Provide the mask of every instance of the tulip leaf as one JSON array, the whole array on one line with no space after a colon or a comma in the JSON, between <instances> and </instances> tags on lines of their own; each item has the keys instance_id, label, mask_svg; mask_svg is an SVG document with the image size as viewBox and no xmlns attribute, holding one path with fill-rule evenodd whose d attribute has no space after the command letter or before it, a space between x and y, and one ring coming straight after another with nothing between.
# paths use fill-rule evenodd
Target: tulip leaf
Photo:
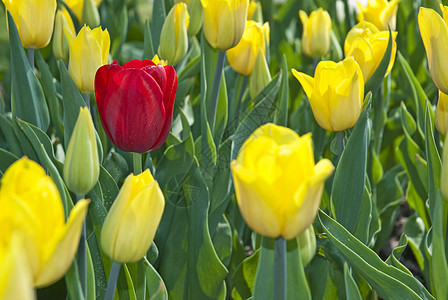
<instances>
[{"instance_id":1,"label":"tulip leaf","mask_svg":"<svg viewBox=\"0 0 448 300\"><path fill-rule=\"evenodd\" d=\"M13 117L18 117L30 123L35 125L44 131L48 129L50 119L47 105L42 88L38 80L29 64L22 45L18 31L10 12L8 10L8 22L11 58L11 71L12 91L11 104ZM29 51L35 51L32 49Z\"/></svg>"},{"instance_id":2,"label":"tulip leaf","mask_svg":"<svg viewBox=\"0 0 448 300\"><path fill-rule=\"evenodd\" d=\"M411 276L413 276L413 274L399 261L401 257L402 253L403 253L407 246L407 239L405 234L402 234L400 238L399 242L396 248L394 248L391 254L386 261L386 263L397 268L410 275Z\"/></svg>"},{"instance_id":3,"label":"tulip leaf","mask_svg":"<svg viewBox=\"0 0 448 300\"><path fill-rule=\"evenodd\" d=\"M255 277L259 260L260 254L261 249L258 249L250 256L246 258L242 261L231 275L230 280L235 290L232 293L232 299L248 299L252 294L253 286L255 281ZM237 294L239 298L234 295Z\"/></svg>"},{"instance_id":4,"label":"tulip leaf","mask_svg":"<svg viewBox=\"0 0 448 300\"><path fill-rule=\"evenodd\" d=\"M152 36L149 22L150 21L146 20L144 30L143 50L143 59L148 59L152 60L155 55L155 53L153 45Z\"/></svg>"},{"instance_id":5,"label":"tulip leaf","mask_svg":"<svg viewBox=\"0 0 448 300\"><path fill-rule=\"evenodd\" d=\"M369 79L365 84L365 93L371 92L375 92L381 84L382 83L385 76L390 63L392 53L393 43L393 39L391 31L389 27L389 35L388 44L382 59L375 71Z\"/></svg>"},{"instance_id":6,"label":"tulip leaf","mask_svg":"<svg viewBox=\"0 0 448 300\"><path fill-rule=\"evenodd\" d=\"M367 281L378 293L382 298L391 299L434 299L421 283L415 278L407 273L393 266L391 266L382 261L378 255L360 241L337 222L321 211L319 213L319 219L322 226L332 244L338 249L352 267L364 277Z\"/></svg>"},{"instance_id":7,"label":"tulip leaf","mask_svg":"<svg viewBox=\"0 0 448 300\"><path fill-rule=\"evenodd\" d=\"M257 128L270 121L272 117L271 113L281 85L282 80L282 76L288 76L280 71L255 99L254 103L254 108L245 115L242 119L236 130L233 138L232 153L232 160L236 158L239 151L244 142Z\"/></svg>"},{"instance_id":8,"label":"tulip leaf","mask_svg":"<svg viewBox=\"0 0 448 300\"><path fill-rule=\"evenodd\" d=\"M344 262L344 279L345 283L346 299L349 300L357 300L357 299L361 300L362 298L359 290L356 283L346 262Z\"/></svg>"},{"instance_id":9,"label":"tulip leaf","mask_svg":"<svg viewBox=\"0 0 448 300\"><path fill-rule=\"evenodd\" d=\"M4 135L8 145L9 149L12 153L14 153L19 157L23 155L23 153L22 148L18 139L15 133L13 125L10 119L5 116L5 115L0 113L0 130L3 134Z\"/></svg>"},{"instance_id":10,"label":"tulip leaf","mask_svg":"<svg viewBox=\"0 0 448 300\"><path fill-rule=\"evenodd\" d=\"M96 299L96 291L95 276L93 263L91 253L88 244L86 245L87 265L87 299Z\"/></svg>"},{"instance_id":11,"label":"tulip leaf","mask_svg":"<svg viewBox=\"0 0 448 300\"><path fill-rule=\"evenodd\" d=\"M287 288L287 299L311 299L311 294L302 263L300 251L300 247L297 242L296 238L287 241L287 268L286 272ZM275 254L275 239L263 237L260 255L253 291L253 298L259 300L275 299L273 293Z\"/></svg>"},{"instance_id":12,"label":"tulip leaf","mask_svg":"<svg viewBox=\"0 0 448 300\"><path fill-rule=\"evenodd\" d=\"M166 14L165 1L154 1L153 7L153 11L151 22L151 33L153 44L153 49L158 49L159 47L161 35L162 28L166 17Z\"/></svg>"},{"instance_id":13,"label":"tulip leaf","mask_svg":"<svg viewBox=\"0 0 448 300\"><path fill-rule=\"evenodd\" d=\"M6 171L9 166L19 159L15 154L8 151L4 149L0 148L0 170L3 174Z\"/></svg>"},{"instance_id":14,"label":"tulip leaf","mask_svg":"<svg viewBox=\"0 0 448 300\"><path fill-rule=\"evenodd\" d=\"M338 221L346 228L353 233L358 222L360 215L363 202L364 187L366 179L367 149L369 132L367 123L370 110L370 106L371 92L366 96L364 108L349 138L346 146L338 163L333 182L331 194L331 199L334 209L333 213Z\"/></svg>"},{"instance_id":15,"label":"tulip leaf","mask_svg":"<svg viewBox=\"0 0 448 300\"><path fill-rule=\"evenodd\" d=\"M223 74L220 87L218 98L217 110L216 115L215 126L213 134L213 137L217 147L218 147L220 143L226 127L228 119L228 99L226 82L224 74Z\"/></svg>"},{"instance_id":16,"label":"tulip leaf","mask_svg":"<svg viewBox=\"0 0 448 300\"><path fill-rule=\"evenodd\" d=\"M161 277L158 273L145 257L143 258L144 262L144 266L146 271L146 276L147 280L146 281L147 289L149 293L149 300L168 300L168 295L166 287Z\"/></svg>"},{"instance_id":17,"label":"tulip leaf","mask_svg":"<svg viewBox=\"0 0 448 300\"><path fill-rule=\"evenodd\" d=\"M287 126L288 122L288 115L289 93L289 81L287 60L285 54L283 54L282 61L282 74L285 74L282 79L281 88L279 96L279 106L276 111L275 120L275 124L282 126Z\"/></svg>"},{"instance_id":18,"label":"tulip leaf","mask_svg":"<svg viewBox=\"0 0 448 300\"><path fill-rule=\"evenodd\" d=\"M84 295L79 278L79 274L78 272L76 260L74 260L70 267L67 271L65 275L65 280L68 292L70 299L84 300L85 299Z\"/></svg>"}]
</instances>

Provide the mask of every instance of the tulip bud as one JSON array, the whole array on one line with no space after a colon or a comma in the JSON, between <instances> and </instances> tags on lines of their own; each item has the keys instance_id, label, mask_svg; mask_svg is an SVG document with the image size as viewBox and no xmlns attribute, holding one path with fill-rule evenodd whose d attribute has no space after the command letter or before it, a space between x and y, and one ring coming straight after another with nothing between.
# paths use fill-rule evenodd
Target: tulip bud
<instances>
[{"instance_id":1,"label":"tulip bud","mask_svg":"<svg viewBox=\"0 0 448 300\"><path fill-rule=\"evenodd\" d=\"M448 94L448 61L446 58L446 46L448 43L448 29L446 21L434 10L425 8L420 8L418 16L418 22L421 35L426 52L427 53L428 65L432 80L438 89L444 94ZM444 17L448 17L448 7L442 7Z\"/></svg>"},{"instance_id":2,"label":"tulip bud","mask_svg":"<svg viewBox=\"0 0 448 300\"><path fill-rule=\"evenodd\" d=\"M18 232L12 236L10 241L4 241L0 239L0 281L1 285L0 290L0 299L9 300L17 299L24 300L28 300L35 299L35 294L32 279L31 267L29 266L24 258L26 254L24 248L22 237Z\"/></svg>"},{"instance_id":3,"label":"tulip bud","mask_svg":"<svg viewBox=\"0 0 448 300\"><path fill-rule=\"evenodd\" d=\"M356 62L360 65L365 82L367 82L379 65L387 49L389 38L389 31L380 31L371 23L364 21L362 21L352 28L347 35L344 47L346 57L353 56ZM393 39L391 56L386 75L389 73L393 66L397 49L397 45L395 41L398 33L393 31L392 36Z\"/></svg>"},{"instance_id":4,"label":"tulip bud","mask_svg":"<svg viewBox=\"0 0 448 300\"><path fill-rule=\"evenodd\" d=\"M448 201L448 135L445 135L445 139L443 149L442 162L442 166L440 182L440 186L442 195L445 200Z\"/></svg>"},{"instance_id":5,"label":"tulip bud","mask_svg":"<svg viewBox=\"0 0 448 300\"><path fill-rule=\"evenodd\" d=\"M242 215L249 227L258 233L266 237L292 239L306 230L314 220L320 203L325 180L332 174L334 167L328 159L323 159L315 164L311 135L307 134L301 137L291 129L273 124L267 124L258 128L244 143L239 152L236 160L232 161L231 166L237 201Z\"/></svg>"},{"instance_id":6,"label":"tulip bud","mask_svg":"<svg viewBox=\"0 0 448 300\"><path fill-rule=\"evenodd\" d=\"M227 50L227 58L230 65L235 71L244 75L249 75L252 73L258 51L261 50L264 54L266 51L266 41L269 35L269 26L267 22L262 28L261 24L255 22L255 21L251 20L247 21L245 30L242 38L238 44L233 48Z\"/></svg>"},{"instance_id":7,"label":"tulip bud","mask_svg":"<svg viewBox=\"0 0 448 300\"><path fill-rule=\"evenodd\" d=\"M37 49L45 47L49 44L53 32L54 20L57 4L56 0L30 0L26 1L8 0L2 0L6 8L11 14L17 27L22 43L24 48L30 48Z\"/></svg>"},{"instance_id":8,"label":"tulip bud","mask_svg":"<svg viewBox=\"0 0 448 300\"><path fill-rule=\"evenodd\" d=\"M78 248L83 224L90 200L80 199L72 209L66 224L63 205L57 188L52 179L45 174L45 170L36 163L25 157L12 164L6 171L1 180L0 193L0 207L2 207L0 214L2 232L1 239L10 241L15 232L20 232L23 237L24 247L27 257L22 257L31 267L33 278L34 286L43 287L51 284L62 278L72 264L73 260ZM23 299L19 297L14 299Z\"/></svg>"},{"instance_id":9,"label":"tulip bud","mask_svg":"<svg viewBox=\"0 0 448 300\"><path fill-rule=\"evenodd\" d=\"M93 28L100 26L100 18L97 6L95 4L94 0L84 0L82 15L81 23Z\"/></svg>"},{"instance_id":10,"label":"tulip bud","mask_svg":"<svg viewBox=\"0 0 448 300\"><path fill-rule=\"evenodd\" d=\"M439 97L435 113L435 126L439 133L443 135L446 135L448 128L448 95L443 93L439 90Z\"/></svg>"},{"instance_id":11,"label":"tulip bud","mask_svg":"<svg viewBox=\"0 0 448 300\"><path fill-rule=\"evenodd\" d=\"M248 0L200 0L204 9L203 26L205 38L212 47L221 50L227 50L236 46L240 40L244 32L248 5Z\"/></svg>"},{"instance_id":12,"label":"tulip bud","mask_svg":"<svg viewBox=\"0 0 448 300\"><path fill-rule=\"evenodd\" d=\"M262 10L261 4L259 2L253 1L251 0L251 1L248 7L247 18L247 20L253 20L260 23L263 23Z\"/></svg>"},{"instance_id":13,"label":"tulip bud","mask_svg":"<svg viewBox=\"0 0 448 300\"><path fill-rule=\"evenodd\" d=\"M321 57L327 54L329 50L330 45L331 23L331 19L329 14L321 8L317 10L312 12L309 17L304 11L300 10L299 12L299 16L303 25L302 44L302 50L305 55L312 57Z\"/></svg>"},{"instance_id":14,"label":"tulip bud","mask_svg":"<svg viewBox=\"0 0 448 300\"><path fill-rule=\"evenodd\" d=\"M92 189L98 181L100 168L99 167L99 160L94 126L88 109L85 107L80 109L80 112L73 131L69 144L64 165L64 179L67 185L68 189L78 195L84 195Z\"/></svg>"},{"instance_id":15,"label":"tulip bud","mask_svg":"<svg viewBox=\"0 0 448 300\"><path fill-rule=\"evenodd\" d=\"M168 14L162 27L160 43L158 50L159 55L164 59L166 59L170 64L174 65L180 62L185 56L188 50L188 42L187 29L189 25L190 16L189 16L186 4L182 2L174 5Z\"/></svg>"},{"instance_id":16,"label":"tulip bud","mask_svg":"<svg viewBox=\"0 0 448 300\"><path fill-rule=\"evenodd\" d=\"M271 79L271 75L266 60L264 53L260 50L259 50L256 58L255 63L254 69L249 82L249 87L250 97L253 99L258 96L259 93L270 83Z\"/></svg>"},{"instance_id":17,"label":"tulip bud","mask_svg":"<svg viewBox=\"0 0 448 300\"><path fill-rule=\"evenodd\" d=\"M338 63L330 61L322 61L317 65L314 78L308 75L292 70L293 74L301 84L309 100L315 119L322 128L332 131L342 131L346 129L351 128L355 125L361 113L364 94L364 82L362 72L359 66L353 58L352 56Z\"/></svg>"},{"instance_id":18,"label":"tulip bud","mask_svg":"<svg viewBox=\"0 0 448 300\"><path fill-rule=\"evenodd\" d=\"M84 18L83 19L84 10L85 10L84 6L88 5L92 5L91 4L87 4L84 2L88 0L64 0L64 1L73 12L76 16L78 20L83 22ZM96 7L98 7L102 1L103 0L93 0ZM97 27L100 23L98 21L98 25L93 27ZM89 11L92 8L88 8ZM89 25L90 26L88 22L87 25Z\"/></svg>"},{"instance_id":19,"label":"tulip bud","mask_svg":"<svg viewBox=\"0 0 448 300\"><path fill-rule=\"evenodd\" d=\"M310 225L303 233L298 236L297 237L298 246L300 247L300 251L302 263L305 268L311 261L315 255L316 253L316 238L314 230L313 225Z\"/></svg>"},{"instance_id":20,"label":"tulip bud","mask_svg":"<svg viewBox=\"0 0 448 300\"><path fill-rule=\"evenodd\" d=\"M107 29L102 32L101 27L91 30L88 26L84 26L78 34L76 38L73 38L67 30L64 31L69 43L70 54L68 71L80 91L84 93L92 93L94 90L94 80L97 69L107 63L110 46L110 38Z\"/></svg>"},{"instance_id":21,"label":"tulip bud","mask_svg":"<svg viewBox=\"0 0 448 300\"><path fill-rule=\"evenodd\" d=\"M64 33L64 27L67 27L66 31L67 30L70 32L71 36L75 36L76 34L73 22L65 6L61 6L63 7L56 13L55 27L53 35L53 52L57 60L58 59L62 59L63 61L67 61L69 56L69 44L67 39Z\"/></svg>"},{"instance_id":22,"label":"tulip bud","mask_svg":"<svg viewBox=\"0 0 448 300\"><path fill-rule=\"evenodd\" d=\"M153 178L148 169L136 177L132 173L126 178L122 187L117 197L113 203L107 215L102 228L101 235L101 246L103 250L112 260L120 263L137 262L143 257L150 247L161 219L164 210L165 200L162 192L157 182Z\"/></svg>"},{"instance_id":23,"label":"tulip bud","mask_svg":"<svg viewBox=\"0 0 448 300\"><path fill-rule=\"evenodd\" d=\"M393 0L389 2L388 0L368 0L367 6L362 5L361 3L357 2L360 12L358 15L358 21L367 21L372 23L380 30L387 31L389 26L393 32L396 26L396 17L399 1L400 0Z\"/></svg>"},{"instance_id":24,"label":"tulip bud","mask_svg":"<svg viewBox=\"0 0 448 300\"><path fill-rule=\"evenodd\" d=\"M178 3L183 2L187 4L189 16L190 16L190 25L189 23L187 34L188 32L188 37L192 37L194 36L198 33L202 26L203 12L203 8L201 3L200 0L177 0L174 2Z\"/></svg>"}]
</instances>

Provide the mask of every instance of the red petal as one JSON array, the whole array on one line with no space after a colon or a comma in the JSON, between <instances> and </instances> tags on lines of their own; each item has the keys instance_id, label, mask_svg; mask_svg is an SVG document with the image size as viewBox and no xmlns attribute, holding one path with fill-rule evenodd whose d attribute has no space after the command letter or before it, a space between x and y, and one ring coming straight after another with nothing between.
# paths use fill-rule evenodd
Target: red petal
<instances>
[{"instance_id":1,"label":"red petal","mask_svg":"<svg viewBox=\"0 0 448 300\"><path fill-rule=\"evenodd\" d=\"M146 59L144 60L140 60L134 59L136 60L132 60L123 65L123 69L128 69L132 68L137 69L141 69L147 66L154 65L156 64L150 60Z\"/></svg>"},{"instance_id":2,"label":"red petal","mask_svg":"<svg viewBox=\"0 0 448 300\"><path fill-rule=\"evenodd\" d=\"M144 71L136 69L125 69L114 76L108 87L107 93L105 97L102 119L109 129L109 137L117 147L124 151L131 152L144 153L150 150L157 140L165 123L165 110L162 102L163 96L161 89L155 80Z\"/></svg>"},{"instance_id":3,"label":"red petal","mask_svg":"<svg viewBox=\"0 0 448 300\"><path fill-rule=\"evenodd\" d=\"M175 71L172 66L164 66L167 79L166 83L167 82L165 90L164 98L165 114L166 116L164 125L160 135L157 141L151 149L152 151L160 147L166 140L169 134L172 124L173 112L175 97L177 89L177 76Z\"/></svg>"},{"instance_id":4,"label":"red petal","mask_svg":"<svg viewBox=\"0 0 448 300\"><path fill-rule=\"evenodd\" d=\"M155 79L158 83L163 93L165 93L166 84L167 78L165 70L163 66L159 65L150 65L152 66L147 66L141 69L146 72Z\"/></svg>"}]
</instances>

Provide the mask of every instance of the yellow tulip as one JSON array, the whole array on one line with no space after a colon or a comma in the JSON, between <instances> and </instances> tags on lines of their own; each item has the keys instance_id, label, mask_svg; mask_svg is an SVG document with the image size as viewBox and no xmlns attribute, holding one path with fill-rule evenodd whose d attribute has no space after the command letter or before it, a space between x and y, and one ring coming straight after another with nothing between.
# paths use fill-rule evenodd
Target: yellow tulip
<instances>
[{"instance_id":1,"label":"yellow tulip","mask_svg":"<svg viewBox=\"0 0 448 300\"><path fill-rule=\"evenodd\" d=\"M188 40L187 29L189 26L190 17L185 3L181 2L172 7L167 16L163 25L160 36L160 44L158 50L158 52L162 59L166 59L171 65L175 65L181 61L185 56L188 50Z\"/></svg>"},{"instance_id":2,"label":"yellow tulip","mask_svg":"<svg viewBox=\"0 0 448 300\"><path fill-rule=\"evenodd\" d=\"M241 148L236 159L231 164L237 202L243 217L250 228L264 236L275 238L280 237L291 239L305 231L313 221L319 207L325 179L329 177L335 168L329 160L324 159L315 164L312 144L311 133L300 137L293 130L272 124L266 124L257 129L245 142Z\"/></svg>"},{"instance_id":3,"label":"yellow tulip","mask_svg":"<svg viewBox=\"0 0 448 300\"><path fill-rule=\"evenodd\" d=\"M165 60L161 60L157 54L155 54L153 58L152 59L152 60L156 65L159 64L163 66L167 66L167 61Z\"/></svg>"},{"instance_id":4,"label":"yellow tulip","mask_svg":"<svg viewBox=\"0 0 448 300\"><path fill-rule=\"evenodd\" d=\"M190 17L190 24L187 26L188 28L187 32L189 37L193 37L194 36L198 33L202 26L203 12L203 8L200 0L175 0L175 3L178 3L183 2L187 4L188 9L188 13Z\"/></svg>"},{"instance_id":5,"label":"yellow tulip","mask_svg":"<svg viewBox=\"0 0 448 300\"><path fill-rule=\"evenodd\" d=\"M315 119L322 128L332 131L341 131L353 127L356 123L361 113L364 91L364 82L362 72L359 66L353 58L354 57L350 57L338 63L330 61L322 61L317 65L314 78L308 75L292 70L293 74L301 84L309 100Z\"/></svg>"},{"instance_id":6,"label":"yellow tulip","mask_svg":"<svg viewBox=\"0 0 448 300\"><path fill-rule=\"evenodd\" d=\"M431 9L424 8L420 8L418 16L418 20L420 31L427 55L429 69L432 79L439 90L445 94L448 94L448 60L446 60L446 55L448 47L448 32L447 23L445 18L448 18L448 7L441 6L444 16L443 20L438 13Z\"/></svg>"},{"instance_id":7,"label":"yellow tulip","mask_svg":"<svg viewBox=\"0 0 448 300\"><path fill-rule=\"evenodd\" d=\"M12 236L10 241L3 241L0 236L0 299L3 300L17 300L15 299L26 300L35 299L35 295L34 290L31 271L25 259L26 255L23 247L23 243L21 237L18 233Z\"/></svg>"},{"instance_id":8,"label":"yellow tulip","mask_svg":"<svg viewBox=\"0 0 448 300\"><path fill-rule=\"evenodd\" d=\"M317 10L312 12L309 17L303 10L299 11L299 16L303 25L302 44L302 50L305 55L312 57L321 57L327 54L329 50L330 45L331 23L331 19L329 14L321 8Z\"/></svg>"},{"instance_id":9,"label":"yellow tulip","mask_svg":"<svg viewBox=\"0 0 448 300\"><path fill-rule=\"evenodd\" d=\"M266 42L269 38L269 23L265 23L263 26L255 21L250 20L247 21L245 30L241 40L234 48L227 50L227 58L230 65L235 71L244 75L250 75L254 69L255 60L259 50L264 54L266 51Z\"/></svg>"},{"instance_id":10,"label":"yellow tulip","mask_svg":"<svg viewBox=\"0 0 448 300\"><path fill-rule=\"evenodd\" d=\"M110 45L110 38L107 29L102 31L101 26L92 30L87 26L83 26L75 39L66 29L65 33L69 42L69 50L70 55L68 71L80 91L84 93L94 93L94 80L96 72L100 66L107 64Z\"/></svg>"},{"instance_id":11,"label":"yellow tulip","mask_svg":"<svg viewBox=\"0 0 448 300\"><path fill-rule=\"evenodd\" d=\"M242 37L245 27L248 4L249 0L200 0L204 9L203 24L203 28L206 39L211 46L217 49L223 50L227 50L236 46Z\"/></svg>"},{"instance_id":12,"label":"yellow tulip","mask_svg":"<svg viewBox=\"0 0 448 300\"><path fill-rule=\"evenodd\" d=\"M68 28L65 30L69 30L71 35L75 36L76 34L73 22L69 13L66 8L62 5L60 10L57 11L55 23L55 27L53 35L53 53L57 59L62 59L63 61L67 61L69 56L69 46L68 41L64 33L64 27Z\"/></svg>"},{"instance_id":13,"label":"yellow tulip","mask_svg":"<svg viewBox=\"0 0 448 300\"><path fill-rule=\"evenodd\" d=\"M53 32L54 20L57 4L56 0L2 0L6 9L10 11L18 30L24 48L30 48L37 49L45 47L49 44Z\"/></svg>"},{"instance_id":14,"label":"yellow tulip","mask_svg":"<svg viewBox=\"0 0 448 300\"><path fill-rule=\"evenodd\" d=\"M139 261L143 257L150 247L161 219L164 208L165 202L163 194L157 182L153 178L148 169L139 175L135 176L131 174L127 177L104 222L101 233L101 245L103 250L112 260L122 263Z\"/></svg>"},{"instance_id":15,"label":"yellow tulip","mask_svg":"<svg viewBox=\"0 0 448 300\"><path fill-rule=\"evenodd\" d=\"M445 201L448 201L448 135L445 135L445 139L443 149L442 160L442 164L440 182L441 182L440 186L442 195Z\"/></svg>"},{"instance_id":16,"label":"yellow tulip","mask_svg":"<svg viewBox=\"0 0 448 300\"><path fill-rule=\"evenodd\" d=\"M362 21L350 30L346 37L344 48L346 57L353 56L356 62L360 65L365 82L367 82L379 65L386 51L389 39L389 31L380 31L371 23L364 21ZM395 41L397 36L397 32L392 32L393 41L392 48L391 57L386 74L389 74L393 66L397 49L397 45Z\"/></svg>"},{"instance_id":17,"label":"yellow tulip","mask_svg":"<svg viewBox=\"0 0 448 300\"><path fill-rule=\"evenodd\" d=\"M91 116L87 107L81 108L77 119L68 147L63 171L64 179L67 185L68 189L78 195L84 195L90 191L96 184L98 180L100 171L98 154L95 131L94 125Z\"/></svg>"},{"instance_id":18,"label":"yellow tulip","mask_svg":"<svg viewBox=\"0 0 448 300\"><path fill-rule=\"evenodd\" d=\"M443 93L439 90L439 97L435 113L435 126L439 133L443 135L446 135L448 128L448 95Z\"/></svg>"},{"instance_id":19,"label":"yellow tulip","mask_svg":"<svg viewBox=\"0 0 448 300\"><path fill-rule=\"evenodd\" d=\"M14 234L18 233L22 234L26 252L26 258L32 272L34 285L38 287L47 286L62 278L72 263L77 250L83 224L90 200L81 199L72 209L66 225L64 211L59 193L51 178L45 175L45 170L36 163L26 158L22 158L9 167L1 180L0 199L0 219L2 231L2 239L11 240Z\"/></svg>"},{"instance_id":20,"label":"yellow tulip","mask_svg":"<svg viewBox=\"0 0 448 300\"><path fill-rule=\"evenodd\" d=\"M83 10L84 6L84 0L64 0L64 1L73 12L76 16L78 19L78 21L81 21L82 19ZM94 0L95 5L98 7L102 1L103 0Z\"/></svg>"},{"instance_id":21,"label":"yellow tulip","mask_svg":"<svg viewBox=\"0 0 448 300\"><path fill-rule=\"evenodd\" d=\"M358 21L367 21L373 23L380 30L384 31L388 31L388 25L393 32L396 27L396 17L399 1L400 0L393 0L389 2L388 0L368 0L367 7L357 2L360 12L358 15Z\"/></svg>"}]
</instances>

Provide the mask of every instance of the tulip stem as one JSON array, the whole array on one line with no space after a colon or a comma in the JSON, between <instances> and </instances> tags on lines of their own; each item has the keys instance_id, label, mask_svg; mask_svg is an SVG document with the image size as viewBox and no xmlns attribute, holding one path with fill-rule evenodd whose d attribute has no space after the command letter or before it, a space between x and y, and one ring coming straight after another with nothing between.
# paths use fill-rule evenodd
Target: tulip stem
<instances>
[{"instance_id":1,"label":"tulip stem","mask_svg":"<svg viewBox=\"0 0 448 300\"><path fill-rule=\"evenodd\" d=\"M87 264L86 241L86 224L85 220L84 220L82 228L81 236L78 248L78 269L81 286L84 296L87 300ZM76 198L76 202L80 201L79 200L84 198L84 196L82 195L77 195Z\"/></svg>"},{"instance_id":2,"label":"tulip stem","mask_svg":"<svg viewBox=\"0 0 448 300\"><path fill-rule=\"evenodd\" d=\"M109 276L106 292L104 299L105 300L113 300L114 298L115 291L120 269L121 267L121 263L113 262L112 263L112 264Z\"/></svg>"},{"instance_id":3,"label":"tulip stem","mask_svg":"<svg viewBox=\"0 0 448 300\"><path fill-rule=\"evenodd\" d=\"M91 108L90 107L90 94L88 93L83 93L83 97L87 107L90 113Z\"/></svg>"},{"instance_id":4,"label":"tulip stem","mask_svg":"<svg viewBox=\"0 0 448 300\"><path fill-rule=\"evenodd\" d=\"M345 147L345 142L344 131L339 131L341 132L337 132L336 136L337 142L338 160L339 161L341 157Z\"/></svg>"},{"instance_id":5,"label":"tulip stem","mask_svg":"<svg viewBox=\"0 0 448 300\"><path fill-rule=\"evenodd\" d=\"M138 174L142 173L142 155L139 153L133 153L133 161L134 175L140 175Z\"/></svg>"},{"instance_id":6,"label":"tulip stem","mask_svg":"<svg viewBox=\"0 0 448 300\"><path fill-rule=\"evenodd\" d=\"M34 71L35 67L34 60L35 49L29 48L28 50L27 48L27 52L29 64L32 70Z\"/></svg>"},{"instance_id":7,"label":"tulip stem","mask_svg":"<svg viewBox=\"0 0 448 300\"><path fill-rule=\"evenodd\" d=\"M278 300L287 300L287 286L286 251L286 239L280 237L275 240L275 249L274 272L274 290L273 299Z\"/></svg>"},{"instance_id":8,"label":"tulip stem","mask_svg":"<svg viewBox=\"0 0 448 300\"><path fill-rule=\"evenodd\" d=\"M239 114L239 111L240 109L243 96L247 87L248 81L248 76L244 76L243 81L240 92L239 96L235 113L235 118L238 123Z\"/></svg>"},{"instance_id":9,"label":"tulip stem","mask_svg":"<svg viewBox=\"0 0 448 300\"><path fill-rule=\"evenodd\" d=\"M218 99L221 81L222 77L222 73L224 65L224 61L226 52L222 50L219 50L218 58L215 73L212 92L210 102L211 100L211 108L209 111L208 122L209 120L211 132L212 130L212 133L214 129L217 107Z\"/></svg>"}]
</instances>

